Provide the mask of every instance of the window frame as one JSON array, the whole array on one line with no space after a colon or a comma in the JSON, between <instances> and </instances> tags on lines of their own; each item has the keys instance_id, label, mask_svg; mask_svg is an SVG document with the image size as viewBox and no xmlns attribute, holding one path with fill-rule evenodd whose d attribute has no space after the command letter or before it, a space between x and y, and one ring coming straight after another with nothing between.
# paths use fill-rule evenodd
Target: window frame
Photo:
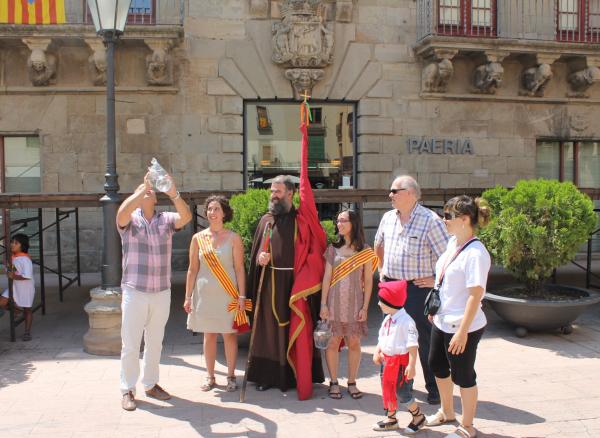
<instances>
[{"instance_id":1,"label":"window frame","mask_svg":"<svg viewBox=\"0 0 600 438\"><path fill-rule=\"evenodd\" d=\"M156 25L156 12L157 0L150 0L151 8L150 14L131 14L131 7L128 12L126 24L129 25ZM89 8L87 4L87 0L83 0L84 8L85 12L84 16L84 20L86 24L93 24L93 22Z\"/></svg>"},{"instance_id":2,"label":"window frame","mask_svg":"<svg viewBox=\"0 0 600 438\"><path fill-rule=\"evenodd\" d=\"M458 0L458 6L442 6L441 0L437 0L437 20L438 34L445 35L449 35L475 37L497 37L497 0L490 0L490 8L485 8L477 7L477 9L490 10L490 26L473 25L473 0ZM458 9L459 17L458 24L446 24L441 22L441 11L443 8Z\"/></svg>"},{"instance_id":3,"label":"window frame","mask_svg":"<svg viewBox=\"0 0 600 438\"><path fill-rule=\"evenodd\" d=\"M580 185L580 168L579 164L580 162L579 155L581 144L591 142L600 143L600 138L596 139L592 138L564 139L558 139L553 137L536 138L536 147L538 142L554 142L558 143L558 149L559 159L558 163L559 167L558 178L560 182L569 181L574 183L578 188L585 189L596 189L600 187L586 187ZM572 174L572 178L565 179L567 173L565 167L566 162L565 157L565 151L568 143L573 143L573 150L571 158L573 163ZM536 175L536 177L541 177L540 175Z\"/></svg>"},{"instance_id":4,"label":"window frame","mask_svg":"<svg viewBox=\"0 0 600 438\"><path fill-rule=\"evenodd\" d=\"M244 99L242 116L243 122L243 149L242 153L243 167L242 173L244 191L249 188L248 174L249 170L248 165L248 144L247 109L248 105L261 106L267 106L275 104L299 106L299 101L292 99ZM358 170L358 162L359 154L357 128L357 114L359 101L335 100L318 100L316 99L309 102L312 107L318 107L340 105L352 106L352 136L353 166L352 173L353 187L358 188L359 171ZM330 135L337 134L334 126ZM298 131L298 139L300 139L300 131Z\"/></svg>"},{"instance_id":5,"label":"window frame","mask_svg":"<svg viewBox=\"0 0 600 438\"><path fill-rule=\"evenodd\" d=\"M600 42L600 24L596 27L591 27L591 17L598 17L600 21L600 2L597 0L572 0L577 7L576 12L565 11L564 13L561 9L561 0L558 0L556 4L556 37L558 41L565 42ZM560 20L563 14L574 15L577 27L574 29L565 29L561 28ZM590 10L592 3L589 2L594 2L593 4L598 7L597 11L591 12Z\"/></svg>"}]
</instances>

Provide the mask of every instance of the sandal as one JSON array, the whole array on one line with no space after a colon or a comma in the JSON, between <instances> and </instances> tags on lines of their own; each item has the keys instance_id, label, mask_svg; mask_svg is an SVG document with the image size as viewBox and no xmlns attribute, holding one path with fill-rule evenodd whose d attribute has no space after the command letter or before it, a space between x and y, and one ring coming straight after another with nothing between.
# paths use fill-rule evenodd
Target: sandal
<instances>
[{"instance_id":1,"label":"sandal","mask_svg":"<svg viewBox=\"0 0 600 438\"><path fill-rule=\"evenodd\" d=\"M415 411L408 410L413 417L411 421L408 425L403 432L406 435L414 435L425 426L426 418L424 414L420 410L418 406Z\"/></svg>"},{"instance_id":2,"label":"sandal","mask_svg":"<svg viewBox=\"0 0 600 438\"><path fill-rule=\"evenodd\" d=\"M472 435L465 426L461 425L452 433L445 436L447 437L444 438L475 438L477 435L476 430Z\"/></svg>"},{"instance_id":3,"label":"sandal","mask_svg":"<svg viewBox=\"0 0 600 438\"><path fill-rule=\"evenodd\" d=\"M426 420L425 425L429 427L432 427L455 421L455 418L447 418L442 410L440 408L435 414L428 416L426 416Z\"/></svg>"},{"instance_id":4,"label":"sandal","mask_svg":"<svg viewBox=\"0 0 600 438\"><path fill-rule=\"evenodd\" d=\"M329 390L328 389L328 394L330 398L338 400L342 398L342 396L339 385L337 381L330 381Z\"/></svg>"},{"instance_id":5,"label":"sandal","mask_svg":"<svg viewBox=\"0 0 600 438\"><path fill-rule=\"evenodd\" d=\"M374 431L388 431L400 429L399 428L395 413L390 416L389 414L387 417L388 420L385 420L377 422L375 426L373 428Z\"/></svg>"},{"instance_id":6,"label":"sandal","mask_svg":"<svg viewBox=\"0 0 600 438\"><path fill-rule=\"evenodd\" d=\"M349 381L347 384L348 388L347 390L351 397L352 398L356 400L362 398L363 394L362 392L358 390L356 386L356 382L350 383ZM352 386L355 390L356 391L351 391L350 389Z\"/></svg>"},{"instance_id":7,"label":"sandal","mask_svg":"<svg viewBox=\"0 0 600 438\"><path fill-rule=\"evenodd\" d=\"M205 383L200 387L201 391L206 392L211 390L216 387L216 380L214 376L207 376L206 379Z\"/></svg>"},{"instance_id":8,"label":"sandal","mask_svg":"<svg viewBox=\"0 0 600 438\"><path fill-rule=\"evenodd\" d=\"M32 336L31 336L30 332L25 332L22 337L22 340L25 341L30 341L32 340Z\"/></svg>"},{"instance_id":9,"label":"sandal","mask_svg":"<svg viewBox=\"0 0 600 438\"><path fill-rule=\"evenodd\" d=\"M229 392L233 392L237 390L239 388L238 387L235 376L228 376L227 379L226 391Z\"/></svg>"}]
</instances>

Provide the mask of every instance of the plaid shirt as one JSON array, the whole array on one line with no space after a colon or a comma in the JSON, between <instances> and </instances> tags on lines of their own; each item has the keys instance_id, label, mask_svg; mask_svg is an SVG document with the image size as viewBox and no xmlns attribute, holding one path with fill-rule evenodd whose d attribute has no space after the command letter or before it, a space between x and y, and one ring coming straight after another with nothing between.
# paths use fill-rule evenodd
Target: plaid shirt
<instances>
[{"instance_id":1,"label":"plaid shirt","mask_svg":"<svg viewBox=\"0 0 600 438\"><path fill-rule=\"evenodd\" d=\"M172 235L176 231L175 226L178 214L170 212L160 212L155 214L149 222L144 217L141 209L136 209L131 216L131 222L125 228L117 227L122 238L122 264L123 272L121 285L143 292L158 292L169 289L171 285L171 267Z\"/></svg>"},{"instance_id":2,"label":"plaid shirt","mask_svg":"<svg viewBox=\"0 0 600 438\"><path fill-rule=\"evenodd\" d=\"M449 238L445 225L437 214L417 203L411 213L409 222L403 226L401 223L398 211L394 209L385 213L381 221L375 237L375 247L384 245L384 262L380 274L389 278L411 280L434 275L437 260L446 249Z\"/></svg>"}]
</instances>

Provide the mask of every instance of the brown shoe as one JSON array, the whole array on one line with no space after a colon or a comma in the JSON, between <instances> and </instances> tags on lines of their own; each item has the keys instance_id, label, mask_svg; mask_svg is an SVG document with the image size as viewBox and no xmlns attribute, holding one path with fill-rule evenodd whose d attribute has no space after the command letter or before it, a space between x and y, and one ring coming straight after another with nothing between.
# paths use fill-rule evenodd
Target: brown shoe
<instances>
[{"instance_id":1,"label":"brown shoe","mask_svg":"<svg viewBox=\"0 0 600 438\"><path fill-rule=\"evenodd\" d=\"M146 396L157 399L162 401L169 400L172 396L157 384L156 384L149 390L145 390Z\"/></svg>"},{"instance_id":2,"label":"brown shoe","mask_svg":"<svg viewBox=\"0 0 600 438\"><path fill-rule=\"evenodd\" d=\"M132 392L130 391L125 394L123 394L122 401L122 408L127 411L133 411L136 409L136 405L135 398Z\"/></svg>"}]
</instances>

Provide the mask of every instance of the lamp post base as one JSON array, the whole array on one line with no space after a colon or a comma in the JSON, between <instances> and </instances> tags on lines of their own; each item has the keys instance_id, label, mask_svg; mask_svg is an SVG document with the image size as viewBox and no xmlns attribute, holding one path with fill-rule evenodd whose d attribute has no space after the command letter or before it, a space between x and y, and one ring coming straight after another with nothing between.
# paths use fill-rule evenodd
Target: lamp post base
<instances>
[{"instance_id":1,"label":"lamp post base","mask_svg":"<svg viewBox=\"0 0 600 438\"><path fill-rule=\"evenodd\" d=\"M83 338L84 351L90 354L109 356L120 355L121 351L121 305L122 293L120 287L108 289L104 289L100 287L96 287L90 291L91 301L83 308L88 314L90 328Z\"/></svg>"}]
</instances>

